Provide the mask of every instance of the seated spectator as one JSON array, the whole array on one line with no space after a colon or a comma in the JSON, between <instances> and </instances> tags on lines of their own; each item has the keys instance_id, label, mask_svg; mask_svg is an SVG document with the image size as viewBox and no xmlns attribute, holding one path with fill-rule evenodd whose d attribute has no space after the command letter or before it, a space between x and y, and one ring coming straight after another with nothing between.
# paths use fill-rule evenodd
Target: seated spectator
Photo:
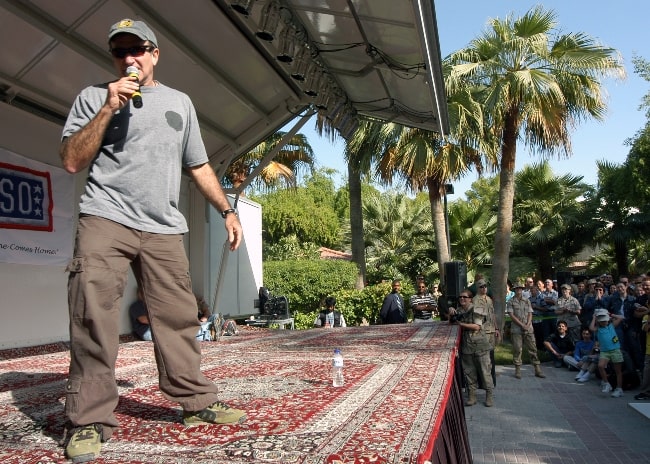
<instances>
[{"instance_id":1,"label":"seated spectator","mask_svg":"<svg viewBox=\"0 0 650 464\"><path fill-rule=\"evenodd\" d=\"M197 315L200 325L196 337L200 341L216 341L221 330L216 327L219 323L220 318L218 314L211 314L207 305L201 297L196 296L198 314ZM137 295L138 299L132 304L129 311L132 324L132 328L135 335L142 340L147 341L152 341L152 333L144 299L141 289L138 288Z\"/></svg>"},{"instance_id":2,"label":"seated spectator","mask_svg":"<svg viewBox=\"0 0 650 464\"><path fill-rule=\"evenodd\" d=\"M554 365L557 369L564 365L564 357L568 355L572 355L576 346L568 334L568 327L566 321L558 321L556 325L556 331L547 337L544 343L544 346L553 358Z\"/></svg>"},{"instance_id":3,"label":"seated spectator","mask_svg":"<svg viewBox=\"0 0 650 464\"><path fill-rule=\"evenodd\" d=\"M583 328L581 332L581 340L576 342L574 352L572 356L565 356L563 362L579 371L574 380L583 381L579 379L588 374L588 370L586 364L590 364L589 358L593 353L594 347L594 343L591 332L588 328ZM590 380L587 377L585 381ZM594 372L596 366L594 365Z\"/></svg>"},{"instance_id":4,"label":"seated spectator","mask_svg":"<svg viewBox=\"0 0 650 464\"><path fill-rule=\"evenodd\" d=\"M431 321L433 317L437 315L437 299L428 291L427 284L422 280L416 282L417 293L411 296L409 303L413 313L413 322Z\"/></svg>"},{"instance_id":5,"label":"seated spectator","mask_svg":"<svg viewBox=\"0 0 650 464\"><path fill-rule=\"evenodd\" d=\"M131 305L129 309L129 313L131 321L133 334L137 336L140 340L147 341L152 341L152 335L147 312L142 291L139 287L137 293L137 300L133 303Z\"/></svg>"},{"instance_id":6,"label":"seated spectator","mask_svg":"<svg viewBox=\"0 0 650 464\"><path fill-rule=\"evenodd\" d=\"M314 322L314 326L323 328L346 327L346 323L343 315L335 309L336 299L330 296L325 299L325 310L320 312Z\"/></svg>"}]
</instances>

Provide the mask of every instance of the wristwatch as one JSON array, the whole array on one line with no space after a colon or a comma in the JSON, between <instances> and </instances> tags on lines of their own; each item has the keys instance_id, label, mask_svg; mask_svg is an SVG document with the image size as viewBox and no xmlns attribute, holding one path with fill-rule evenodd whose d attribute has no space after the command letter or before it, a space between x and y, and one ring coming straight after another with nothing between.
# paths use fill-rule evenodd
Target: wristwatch
<instances>
[{"instance_id":1,"label":"wristwatch","mask_svg":"<svg viewBox=\"0 0 650 464\"><path fill-rule=\"evenodd\" d=\"M220 213L223 218L225 219L227 215L232 213L236 215L237 215L237 211L233 208L228 208Z\"/></svg>"}]
</instances>

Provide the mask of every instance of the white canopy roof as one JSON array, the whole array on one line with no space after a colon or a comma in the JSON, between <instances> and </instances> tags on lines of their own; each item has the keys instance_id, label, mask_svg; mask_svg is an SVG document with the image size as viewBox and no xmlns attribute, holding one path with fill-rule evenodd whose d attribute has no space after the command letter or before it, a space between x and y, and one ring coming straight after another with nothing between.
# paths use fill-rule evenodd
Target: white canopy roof
<instances>
[{"instance_id":1,"label":"white canopy roof","mask_svg":"<svg viewBox=\"0 0 650 464\"><path fill-rule=\"evenodd\" d=\"M357 118L366 116L445 133L448 127L446 103L441 70L437 29L433 0L129 0L4 0L0 6L0 100L62 124L76 94L85 86L114 79L114 70L107 49L107 35L110 25L123 18L142 19L156 32L161 58L155 72L157 79L190 95L197 109L207 150L214 166L222 170L233 158L245 152L299 115L308 115L318 110L330 125L346 137L354 129ZM277 19L277 26L265 27L274 40L257 37L266 23Z\"/></svg>"}]
</instances>

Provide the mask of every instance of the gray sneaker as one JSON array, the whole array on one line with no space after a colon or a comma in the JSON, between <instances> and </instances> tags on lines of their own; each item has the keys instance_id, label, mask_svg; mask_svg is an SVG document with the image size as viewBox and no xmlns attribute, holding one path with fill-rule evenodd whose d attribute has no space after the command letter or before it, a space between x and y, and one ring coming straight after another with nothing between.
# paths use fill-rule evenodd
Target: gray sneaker
<instances>
[{"instance_id":1,"label":"gray sneaker","mask_svg":"<svg viewBox=\"0 0 650 464\"><path fill-rule=\"evenodd\" d=\"M102 438L101 426L97 424L92 424L82 427L76 428L69 440L65 452L67 457L75 464L83 463L95 460L100 455Z\"/></svg>"},{"instance_id":2,"label":"gray sneaker","mask_svg":"<svg viewBox=\"0 0 650 464\"><path fill-rule=\"evenodd\" d=\"M620 388L616 388L611 395L611 397L616 398L618 398L624 396L623 390Z\"/></svg>"},{"instance_id":3,"label":"gray sneaker","mask_svg":"<svg viewBox=\"0 0 650 464\"><path fill-rule=\"evenodd\" d=\"M183 422L186 426L206 424L233 424L245 422L246 416L245 411L233 408L222 402L214 402L211 406L199 411L183 411Z\"/></svg>"}]
</instances>

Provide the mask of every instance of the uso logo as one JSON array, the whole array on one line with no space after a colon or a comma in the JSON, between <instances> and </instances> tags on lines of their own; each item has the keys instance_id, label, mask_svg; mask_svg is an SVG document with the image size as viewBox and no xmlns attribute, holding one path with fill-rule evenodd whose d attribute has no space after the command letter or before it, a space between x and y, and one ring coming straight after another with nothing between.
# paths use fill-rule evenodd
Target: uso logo
<instances>
[{"instance_id":1,"label":"uso logo","mask_svg":"<svg viewBox=\"0 0 650 464\"><path fill-rule=\"evenodd\" d=\"M52 186L49 171L37 171L23 167L0 162L0 228L45 231L51 232L53 228L52 212L53 208L52 193Z\"/></svg>"}]
</instances>

